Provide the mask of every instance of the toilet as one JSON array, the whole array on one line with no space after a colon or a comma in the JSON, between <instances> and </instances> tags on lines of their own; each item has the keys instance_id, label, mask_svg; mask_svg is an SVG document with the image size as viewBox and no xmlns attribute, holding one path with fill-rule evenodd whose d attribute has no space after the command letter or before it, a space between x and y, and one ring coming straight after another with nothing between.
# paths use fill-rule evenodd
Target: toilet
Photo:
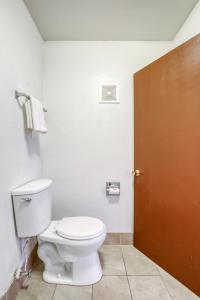
<instances>
[{"instance_id":1,"label":"toilet","mask_svg":"<svg viewBox=\"0 0 200 300\"><path fill-rule=\"evenodd\" d=\"M49 283L76 285L88 285L93 284L101 279L102 275L102 269L99 257L98 250L104 242L106 235L106 228L103 222L96 218L85 216L69 217L65 217L60 220L51 221L51 191L52 181L49 179L37 179L17 188L12 191L13 203L15 215L17 234L19 238L24 238L37 236L38 242L38 255L44 264L43 280Z\"/></svg>"}]
</instances>

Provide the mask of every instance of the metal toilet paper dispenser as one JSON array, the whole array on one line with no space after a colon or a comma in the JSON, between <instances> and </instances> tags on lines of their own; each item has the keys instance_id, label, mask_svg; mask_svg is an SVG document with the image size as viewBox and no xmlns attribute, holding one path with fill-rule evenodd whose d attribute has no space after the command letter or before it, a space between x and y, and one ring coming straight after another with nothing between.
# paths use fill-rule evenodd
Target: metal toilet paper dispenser
<instances>
[{"instance_id":1,"label":"metal toilet paper dispenser","mask_svg":"<svg viewBox=\"0 0 200 300\"><path fill-rule=\"evenodd\" d=\"M120 182L106 182L106 195L109 196L119 196L120 194Z\"/></svg>"}]
</instances>

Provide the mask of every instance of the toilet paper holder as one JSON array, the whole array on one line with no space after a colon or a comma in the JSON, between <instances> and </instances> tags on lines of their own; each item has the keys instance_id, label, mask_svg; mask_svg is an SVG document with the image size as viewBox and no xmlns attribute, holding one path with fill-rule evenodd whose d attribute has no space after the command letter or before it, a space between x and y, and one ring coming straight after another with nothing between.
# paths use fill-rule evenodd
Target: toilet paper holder
<instances>
[{"instance_id":1,"label":"toilet paper holder","mask_svg":"<svg viewBox=\"0 0 200 300\"><path fill-rule=\"evenodd\" d=\"M120 182L106 182L106 195L109 196L120 196Z\"/></svg>"}]
</instances>

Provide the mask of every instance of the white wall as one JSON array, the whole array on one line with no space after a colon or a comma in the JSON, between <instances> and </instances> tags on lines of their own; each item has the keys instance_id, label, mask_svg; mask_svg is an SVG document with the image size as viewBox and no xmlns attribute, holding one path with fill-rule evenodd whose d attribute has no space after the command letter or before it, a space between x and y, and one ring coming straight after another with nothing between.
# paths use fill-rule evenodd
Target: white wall
<instances>
[{"instance_id":1,"label":"white wall","mask_svg":"<svg viewBox=\"0 0 200 300\"><path fill-rule=\"evenodd\" d=\"M177 34L174 40L175 46L177 46L189 39L196 35L196 34L200 33L200 1L198 1L197 5L196 5L178 33Z\"/></svg>"},{"instance_id":2,"label":"white wall","mask_svg":"<svg viewBox=\"0 0 200 300\"><path fill-rule=\"evenodd\" d=\"M133 228L133 206L131 169L133 169L133 91L132 74L193 36L200 32L200 3L199 1L173 42L45 42L45 51L44 99L48 108L48 120L49 134L44 138L43 151L44 176L51 177L54 181L54 218L60 218L64 216L89 215L101 218L106 224L109 232L131 232ZM98 104L98 82L105 78L114 79L120 83L120 105L108 105ZM105 194L105 182L112 181L121 181L121 195L119 199L109 201Z\"/></svg>"},{"instance_id":3,"label":"white wall","mask_svg":"<svg viewBox=\"0 0 200 300\"><path fill-rule=\"evenodd\" d=\"M44 101L48 109L48 125L49 131L44 140L43 150L44 176L52 178L54 183L54 218L60 218L64 216L87 215L98 217L104 221L109 232L132 232L133 228L132 220L133 214L132 180L131 176L133 152L133 73L171 49L173 42L45 42L45 51ZM116 79L120 85L120 105L98 104L98 81L107 78ZM106 181L121 181L121 195L119 199L109 201L105 194L105 187Z\"/></svg>"},{"instance_id":4,"label":"white wall","mask_svg":"<svg viewBox=\"0 0 200 300\"><path fill-rule=\"evenodd\" d=\"M41 175L40 143L38 138L25 133L24 126L23 113L16 100L14 100L14 89L18 88L31 93L40 99L42 95L42 72L43 50L43 43L30 16L21 0L1 0L0 3L0 296L6 291L11 282L13 273L20 263L21 258L18 241L16 237L12 208L11 191L14 187Z\"/></svg>"}]
</instances>

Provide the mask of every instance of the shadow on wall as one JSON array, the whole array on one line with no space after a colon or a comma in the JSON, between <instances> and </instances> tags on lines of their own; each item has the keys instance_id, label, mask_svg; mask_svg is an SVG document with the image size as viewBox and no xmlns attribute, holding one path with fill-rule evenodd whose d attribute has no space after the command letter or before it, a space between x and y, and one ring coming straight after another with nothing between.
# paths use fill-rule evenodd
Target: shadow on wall
<instances>
[{"instance_id":1,"label":"shadow on wall","mask_svg":"<svg viewBox=\"0 0 200 300\"><path fill-rule=\"evenodd\" d=\"M118 203L120 200L120 196L106 196L106 197L110 204Z\"/></svg>"}]
</instances>

